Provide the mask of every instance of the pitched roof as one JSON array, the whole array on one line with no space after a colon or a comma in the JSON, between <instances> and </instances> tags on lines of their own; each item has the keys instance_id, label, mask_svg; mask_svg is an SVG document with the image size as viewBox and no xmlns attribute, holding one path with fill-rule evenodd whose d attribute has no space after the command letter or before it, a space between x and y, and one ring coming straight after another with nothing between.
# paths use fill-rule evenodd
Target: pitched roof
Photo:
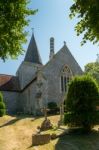
<instances>
[{"instance_id":1,"label":"pitched roof","mask_svg":"<svg viewBox=\"0 0 99 150\"><path fill-rule=\"evenodd\" d=\"M0 75L0 90L3 91L16 91L16 92L20 91L20 87L18 77L13 76L9 75Z\"/></svg>"},{"instance_id":2,"label":"pitched roof","mask_svg":"<svg viewBox=\"0 0 99 150\"><path fill-rule=\"evenodd\" d=\"M59 55L62 59L62 56L63 55L66 54L66 58L69 65L70 64L71 67L72 65L72 71L75 70L74 67L75 69L75 65L76 67L76 73L81 74L83 74L83 72L81 68L76 60L68 48L66 44L66 42L64 42L64 44L62 48L54 55L53 59L49 60L43 67L44 68L42 69L47 68L48 65L54 61L52 60L56 60L55 59L60 57L58 57ZM67 60L67 58L68 58L68 59ZM62 54L62 55L61 55L61 54Z\"/></svg>"},{"instance_id":3,"label":"pitched roof","mask_svg":"<svg viewBox=\"0 0 99 150\"><path fill-rule=\"evenodd\" d=\"M42 64L42 61L38 50L37 45L35 40L34 35L32 35L29 45L27 51L24 61L35 63L40 64Z\"/></svg>"},{"instance_id":4,"label":"pitched roof","mask_svg":"<svg viewBox=\"0 0 99 150\"><path fill-rule=\"evenodd\" d=\"M73 61L71 62L73 66L72 70L73 69L74 69L76 65L77 72L80 74L83 74L83 72L80 66L70 51L66 44L66 42L64 42L64 46L60 49L59 54L61 51L66 53L66 55L68 55L69 64L71 59Z\"/></svg>"}]
</instances>

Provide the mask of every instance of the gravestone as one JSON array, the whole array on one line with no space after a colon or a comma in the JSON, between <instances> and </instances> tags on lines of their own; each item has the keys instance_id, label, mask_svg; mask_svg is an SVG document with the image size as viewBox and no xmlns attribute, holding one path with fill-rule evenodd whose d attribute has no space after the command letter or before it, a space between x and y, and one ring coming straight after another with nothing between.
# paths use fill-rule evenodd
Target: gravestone
<instances>
[{"instance_id":1,"label":"gravestone","mask_svg":"<svg viewBox=\"0 0 99 150\"><path fill-rule=\"evenodd\" d=\"M46 144L50 142L51 138L50 134L43 134L45 135L41 134L36 134L32 136L32 145L34 146Z\"/></svg>"}]
</instances>

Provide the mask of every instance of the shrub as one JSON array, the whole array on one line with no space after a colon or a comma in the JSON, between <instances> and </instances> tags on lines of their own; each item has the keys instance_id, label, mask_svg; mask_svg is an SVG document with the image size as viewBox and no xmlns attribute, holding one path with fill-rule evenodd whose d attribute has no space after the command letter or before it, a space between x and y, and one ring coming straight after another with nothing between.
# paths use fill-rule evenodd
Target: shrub
<instances>
[{"instance_id":1,"label":"shrub","mask_svg":"<svg viewBox=\"0 0 99 150\"><path fill-rule=\"evenodd\" d=\"M6 114L6 110L4 109L0 109L0 117L4 116Z\"/></svg>"},{"instance_id":2,"label":"shrub","mask_svg":"<svg viewBox=\"0 0 99 150\"><path fill-rule=\"evenodd\" d=\"M5 104L2 102L0 102L0 109L5 109Z\"/></svg>"},{"instance_id":3,"label":"shrub","mask_svg":"<svg viewBox=\"0 0 99 150\"><path fill-rule=\"evenodd\" d=\"M0 102L3 102L3 96L1 92L0 93Z\"/></svg>"},{"instance_id":4,"label":"shrub","mask_svg":"<svg viewBox=\"0 0 99 150\"><path fill-rule=\"evenodd\" d=\"M56 102L49 102L48 105L49 112L47 113L52 114L56 114L59 110L58 106L57 106Z\"/></svg>"},{"instance_id":5,"label":"shrub","mask_svg":"<svg viewBox=\"0 0 99 150\"><path fill-rule=\"evenodd\" d=\"M69 87L66 102L66 109L68 113L65 113L64 118L64 123L69 125L70 126L77 126L82 127L86 130L90 130L96 123L98 118L97 119L98 114L97 116L96 106L99 105L99 91L98 86L94 79L91 77L84 75L83 76L79 76L74 78L69 85Z\"/></svg>"},{"instance_id":6,"label":"shrub","mask_svg":"<svg viewBox=\"0 0 99 150\"><path fill-rule=\"evenodd\" d=\"M4 114L5 116L6 110L5 105L3 101L3 97L1 93L0 94L0 116L1 118Z\"/></svg>"}]
</instances>

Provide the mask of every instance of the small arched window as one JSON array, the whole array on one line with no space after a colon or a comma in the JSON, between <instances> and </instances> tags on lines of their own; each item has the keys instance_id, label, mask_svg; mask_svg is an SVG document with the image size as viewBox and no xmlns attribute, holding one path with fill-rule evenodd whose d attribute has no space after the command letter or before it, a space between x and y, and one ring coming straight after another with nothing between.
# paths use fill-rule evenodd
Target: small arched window
<instances>
[{"instance_id":1,"label":"small arched window","mask_svg":"<svg viewBox=\"0 0 99 150\"><path fill-rule=\"evenodd\" d=\"M68 66L64 66L61 72L61 92L63 93L67 92L68 88L68 84L72 77L72 73Z\"/></svg>"}]
</instances>

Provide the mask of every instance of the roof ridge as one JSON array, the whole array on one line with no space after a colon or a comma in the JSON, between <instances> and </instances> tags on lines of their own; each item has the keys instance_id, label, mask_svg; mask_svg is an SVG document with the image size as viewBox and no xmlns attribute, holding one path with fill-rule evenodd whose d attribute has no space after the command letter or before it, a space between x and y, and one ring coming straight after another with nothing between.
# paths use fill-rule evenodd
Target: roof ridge
<instances>
[{"instance_id":1,"label":"roof ridge","mask_svg":"<svg viewBox=\"0 0 99 150\"><path fill-rule=\"evenodd\" d=\"M0 74L0 76L7 76L18 77L16 75L12 75L6 74Z\"/></svg>"}]
</instances>

